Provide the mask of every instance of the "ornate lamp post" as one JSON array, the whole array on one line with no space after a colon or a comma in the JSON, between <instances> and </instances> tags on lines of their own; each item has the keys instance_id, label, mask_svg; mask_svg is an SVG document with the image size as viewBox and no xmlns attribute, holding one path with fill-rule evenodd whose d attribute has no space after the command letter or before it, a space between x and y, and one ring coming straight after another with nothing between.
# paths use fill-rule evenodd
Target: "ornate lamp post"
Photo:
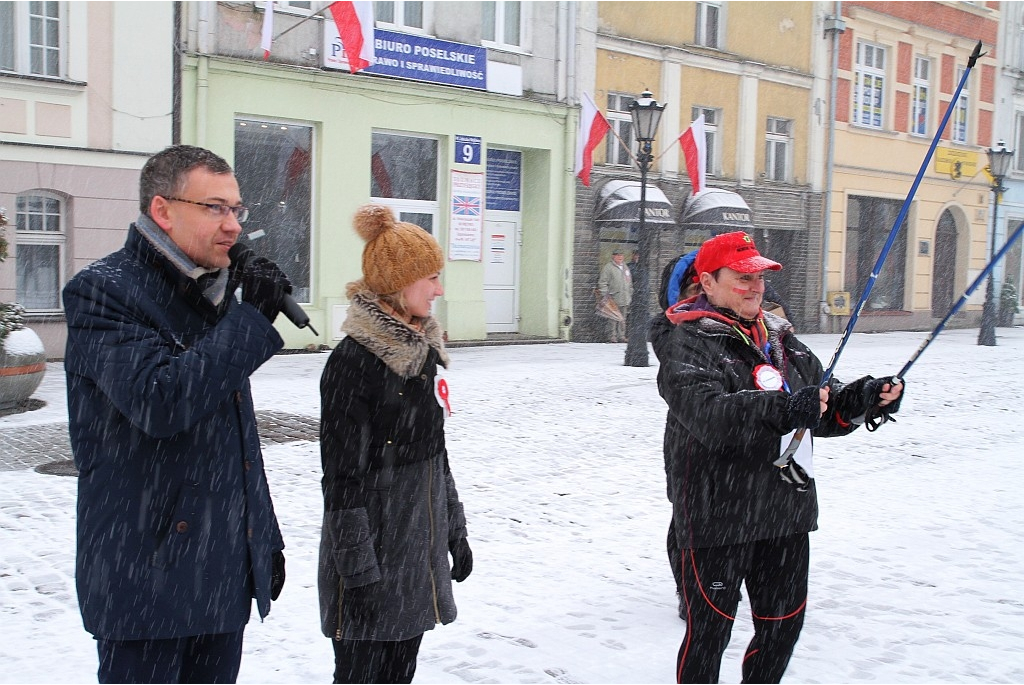
<instances>
[{"instance_id":1,"label":"ornate lamp post","mask_svg":"<svg viewBox=\"0 0 1024 685\"><path fill-rule=\"evenodd\" d=\"M637 249L642 267L638 279L634 282L633 299L627 318L627 335L628 341L625 353L625 366L644 367L649 366L647 341L650 324L650 279L649 256L651 239L645 226L646 210L646 186L647 174L653 161L652 146L665 105L657 102L649 90L645 90L638 99L633 101L629 107L632 117L633 132L638 142L637 161L640 171L640 193Z\"/></svg>"},{"instance_id":2,"label":"ornate lamp post","mask_svg":"<svg viewBox=\"0 0 1024 685\"><path fill-rule=\"evenodd\" d=\"M990 242L990 257L996 253L996 240L998 207L1001 195L1006 189L1001 185L1008 171L1014 155L1013 150L1007 149L1004 141L1000 140L996 147L990 148L987 152L992 183L991 188L994 194L994 200ZM987 279L985 296L978 340L978 345L996 346L995 328L997 319L997 313L994 298L994 273L990 271Z\"/></svg>"}]
</instances>

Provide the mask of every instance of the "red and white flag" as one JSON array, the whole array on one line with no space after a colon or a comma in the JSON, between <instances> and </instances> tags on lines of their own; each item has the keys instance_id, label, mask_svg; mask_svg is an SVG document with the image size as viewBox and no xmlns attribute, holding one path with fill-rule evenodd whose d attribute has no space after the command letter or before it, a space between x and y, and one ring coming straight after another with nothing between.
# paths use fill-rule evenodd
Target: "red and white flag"
<instances>
[{"instance_id":1,"label":"red and white flag","mask_svg":"<svg viewBox=\"0 0 1024 685\"><path fill-rule=\"evenodd\" d=\"M705 128L705 121L702 113L697 119L692 122L690 127L680 135L679 141L683 151L687 170L692 186L692 194L695 195L705 188L707 156Z\"/></svg>"},{"instance_id":2,"label":"red and white flag","mask_svg":"<svg viewBox=\"0 0 1024 685\"><path fill-rule=\"evenodd\" d=\"M268 59L270 54L272 41L273 29L274 0L268 0L265 4L265 10L261 35L261 46L264 52L264 60Z\"/></svg>"},{"instance_id":3,"label":"red and white flag","mask_svg":"<svg viewBox=\"0 0 1024 685\"><path fill-rule=\"evenodd\" d=\"M368 0L357 0L355 1L335 1L328 8L337 28L349 65L350 74L375 64L373 3Z\"/></svg>"},{"instance_id":4,"label":"red and white flag","mask_svg":"<svg viewBox=\"0 0 1024 685\"><path fill-rule=\"evenodd\" d=\"M583 92L581 102L581 112L576 154L574 174L580 178L584 186L589 186L593 151L611 128L608 122L598 109L588 94Z\"/></svg>"}]
</instances>

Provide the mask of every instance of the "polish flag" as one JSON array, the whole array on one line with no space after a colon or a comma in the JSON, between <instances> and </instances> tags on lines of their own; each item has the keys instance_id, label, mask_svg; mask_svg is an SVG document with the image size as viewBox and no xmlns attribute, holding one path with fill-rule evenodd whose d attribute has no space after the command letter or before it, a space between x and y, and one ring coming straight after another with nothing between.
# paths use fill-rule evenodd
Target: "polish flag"
<instances>
[{"instance_id":1,"label":"polish flag","mask_svg":"<svg viewBox=\"0 0 1024 685\"><path fill-rule=\"evenodd\" d=\"M358 0L354 1L335 1L328 8L337 28L345 52L348 59L350 74L375 64L373 3L368 0Z\"/></svg>"},{"instance_id":2,"label":"polish flag","mask_svg":"<svg viewBox=\"0 0 1024 685\"><path fill-rule=\"evenodd\" d=\"M584 186L590 186L590 173L592 166L592 157L593 151L609 131L611 126L598 109L588 94L584 92L582 96L580 125L577 144L574 174L580 178Z\"/></svg>"},{"instance_id":3,"label":"polish flag","mask_svg":"<svg viewBox=\"0 0 1024 685\"><path fill-rule=\"evenodd\" d=\"M680 135L679 141L683 151L687 170L693 188L692 192L693 196L705 189L707 155L704 117L702 113L697 119L692 122L690 127Z\"/></svg>"},{"instance_id":4,"label":"polish flag","mask_svg":"<svg viewBox=\"0 0 1024 685\"><path fill-rule=\"evenodd\" d=\"M265 4L265 10L261 35L261 46L264 51L264 60L268 59L270 54L272 41L273 29L274 0L268 0Z\"/></svg>"}]
</instances>

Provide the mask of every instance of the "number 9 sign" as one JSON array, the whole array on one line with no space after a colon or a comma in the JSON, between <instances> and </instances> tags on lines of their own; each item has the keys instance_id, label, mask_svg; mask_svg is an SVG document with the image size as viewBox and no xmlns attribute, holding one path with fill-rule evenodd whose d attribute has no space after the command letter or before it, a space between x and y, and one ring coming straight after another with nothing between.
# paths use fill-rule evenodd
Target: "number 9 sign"
<instances>
[{"instance_id":1,"label":"number 9 sign","mask_svg":"<svg viewBox=\"0 0 1024 685\"><path fill-rule=\"evenodd\" d=\"M479 165L482 140L480 137L461 135L456 135L456 141L455 163Z\"/></svg>"}]
</instances>

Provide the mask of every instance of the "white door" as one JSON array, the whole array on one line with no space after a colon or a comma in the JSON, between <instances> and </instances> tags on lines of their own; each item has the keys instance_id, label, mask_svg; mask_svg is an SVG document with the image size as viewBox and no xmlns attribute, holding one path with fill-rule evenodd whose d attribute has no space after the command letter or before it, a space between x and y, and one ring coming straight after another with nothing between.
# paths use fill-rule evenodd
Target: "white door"
<instances>
[{"instance_id":1,"label":"white door","mask_svg":"<svg viewBox=\"0 0 1024 685\"><path fill-rule=\"evenodd\" d=\"M517 333L519 316L519 249L520 239L518 222L510 221L493 221L489 220L485 222L484 257L484 288L486 327L487 333Z\"/></svg>"}]
</instances>

